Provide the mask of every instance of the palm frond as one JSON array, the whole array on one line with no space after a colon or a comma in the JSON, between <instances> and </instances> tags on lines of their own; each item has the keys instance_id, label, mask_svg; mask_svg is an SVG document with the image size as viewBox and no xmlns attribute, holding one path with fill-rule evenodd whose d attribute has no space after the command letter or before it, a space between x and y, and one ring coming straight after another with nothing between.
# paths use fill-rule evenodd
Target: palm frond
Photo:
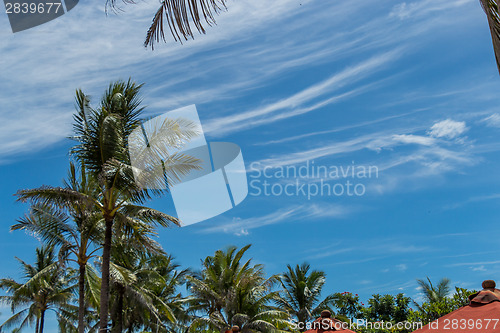
<instances>
[{"instance_id":1,"label":"palm frond","mask_svg":"<svg viewBox=\"0 0 500 333\"><path fill-rule=\"evenodd\" d=\"M480 0L481 5L487 17L488 22L492 39L493 48L497 65L497 69L498 69L500 73L500 23L499 4L497 0Z\"/></svg>"},{"instance_id":2,"label":"palm frond","mask_svg":"<svg viewBox=\"0 0 500 333\"><path fill-rule=\"evenodd\" d=\"M154 50L154 44L166 39L164 28L167 25L175 41L189 40L187 37L194 38L193 29L193 25L199 33L205 33L205 29L203 25L203 20L209 26L216 24L215 15L226 9L226 0L162 0L161 5L154 17L151 25L148 31L144 45L146 47L150 46Z\"/></svg>"},{"instance_id":3,"label":"palm frond","mask_svg":"<svg viewBox=\"0 0 500 333\"><path fill-rule=\"evenodd\" d=\"M6 329L18 324L21 322L22 324L18 327L21 328L27 324L31 324L34 320L34 317L25 314L30 311L28 310L30 309L25 309L15 314L9 318L1 325L0 324L0 329Z\"/></svg>"},{"instance_id":4,"label":"palm frond","mask_svg":"<svg viewBox=\"0 0 500 333\"><path fill-rule=\"evenodd\" d=\"M32 189L20 190L15 194L20 202L26 202L30 200L32 203L44 205L56 205L59 207L67 208L75 202L90 203L93 201L91 197L77 191L67 188L47 186L43 186L38 188Z\"/></svg>"},{"instance_id":5,"label":"palm frond","mask_svg":"<svg viewBox=\"0 0 500 333\"><path fill-rule=\"evenodd\" d=\"M137 218L151 225L159 225L165 227L169 227L173 224L179 226L180 224L179 220L176 218L167 214L151 208L130 204L126 204L128 205L124 205L120 211L125 215L133 218Z\"/></svg>"},{"instance_id":6,"label":"palm frond","mask_svg":"<svg viewBox=\"0 0 500 333\"><path fill-rule=\"evenodd\" d=\"M72 227L67 223L68 217L65 213L55 207L44 204L36 203L31 206L31 211L22 218L18 219L17 224L12 225L10 229L11 231L18 230L25 230L39 236L49 245L60 245L65 243L65 234L69 234L75 236L75 233Z\"/></svg>"}]
</instances>

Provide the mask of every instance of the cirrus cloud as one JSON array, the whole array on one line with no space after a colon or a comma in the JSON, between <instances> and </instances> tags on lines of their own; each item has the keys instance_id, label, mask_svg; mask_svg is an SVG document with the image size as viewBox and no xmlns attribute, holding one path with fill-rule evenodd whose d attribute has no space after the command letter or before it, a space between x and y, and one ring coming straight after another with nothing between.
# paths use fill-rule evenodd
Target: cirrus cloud
<instances>
[{"instance_id":1,"label":"cirrus cloud","mask_svg":"<svg viewBox=\"0 0 500 333\"><path fill-rule=\"evenodd\" d=\"M447 119L436 123L431 127L429 131L429 135L433 137L444 138L452 139L457 137L464 133L468 130L464 121L459 122L449 119Z\"/></svg>"}]
</instances>

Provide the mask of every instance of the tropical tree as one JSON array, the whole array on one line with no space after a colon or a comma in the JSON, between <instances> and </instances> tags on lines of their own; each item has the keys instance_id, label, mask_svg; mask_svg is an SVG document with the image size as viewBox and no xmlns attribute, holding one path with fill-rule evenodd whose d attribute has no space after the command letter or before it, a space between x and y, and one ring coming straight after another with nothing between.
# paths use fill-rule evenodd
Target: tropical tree
<instances>
[{"instance_id":1,"label":"tropical tree","mask_svg":"<svg viewBox=\"0 0 500 333\"><path fill-rule=\"evenodd\" d=\"M176 271L179 266L172 263L172 258L159 251L152 252L148 249L130 245L134 243L127 238L123 238L119 242L115 241L113 247L111 269L112 294L111 303L111 316L114 332L121 332L125 329L130 332L136 329L150 329L157 332L166 331L168 326L172 326L177 322L176 314L182 313L185 300L177 291L177 287L184 282L184 276L189 272L185 270Z\"/></svg>"},{"instance_id":2,"label":"tropical tree","mask_svg":"<svg viewBox=\"0 0 500 333\"><path fill-rule=\"evenodd\" d=\"M153 156L153 160L161 164L163 173L144 172L149 175L148 183L154 189L148 190L135 181L135 171L131 164L128 141L132 132L141 125L142 121L140 117L143 110L139 93L142 86L128 80L127 82L119 81L110 84L97 109L90 108L89 99L80 89L76 94L77 111L74 117L74 128L77 145L72 149L72 153L93 179L97 179L98 189L92 196L65 188L46 186L33 190L19 192L23 200L31 199L34 203L52 201L62 205L67 201L85 202L93 210L99 210L104 222L103 245L101 272L102 272L100 299L100 332L106 332L108 328L111 247L114 233L131 232L137 237L144 238L140 243L149 244L144 235L153 233L156 226L168 227L173 224L180 225L178 219L169 215L143 205L153 195L160 195L168 190L166 184L173 185L193 169L199 168L199 161L189 156L171 151L182 146L187 141L198 134L191 122L179 120L175 121L167 119L161 122L148 139L148 145L139 148L138 154ZM158 247L158 243L150 242L150 248ZM154 170L159 165L147 165Z\"/></svg>"},{"instance_id":3,"label":"tropical tree","mask_svg":"<svg viewBox=\"0 0 500 333\"><path fill-rule=\"evenodd\" d=\"M160 324L163 323L167 327L166 331L171 332L179 330L185 332L187 327L186 323L190 320L186 310L188 299L179 292L179 287L185 284L187 276L191 274L190 269L181 269L179 265L174 262L174 258L170 255L150 255L145 260L144 266L154 273L149 275L149 278L144 280L144 285L153 300L153 303L158 310L159 321L148 321L144 322L144 316L141 316L145 328L154 332L161 332L162 328Z\"/></svg>"},{"instance_id":4,"label":"tropical tree","mask_svg":"<svg viewBox=\"0 0 500 333\"><path fill-rule=\"evenodd\" d=\"M242 332L265 332L282 331L277 327L289 327L288 313L271 306L272 302L277 298L279 292L271 291L272 286L277 282L277 275L266 279L262 265L252 265L251 259L242 263L242 257L251 246L247 245L239 250L233 246L224 251L219 249L213 256L208 256L202 263L202 271L188 278L188 285L192 298L190 302L190 311L201 312L206 316L195 318L189 328L192 333L201 329L210 329L224 332L234 325L240 326Z\"/></svg>"},{"instance_id":5,"label":"tropical tree","mask_svg":"<svg viewBox=\"0 0 500 333\"><path fill-rule=\"evenodd\" d=\"M168 189L162 187L166 178L171 185L197 167L197 159L181 154L172 154L164 147L178 148L198 134L190 123L176 122L165 120L157 130L154 137L148 138L149 144L142 149L150 153L151 148L160 148L155 151L162 163L163 173L160 178L148 180L158 185L153 188L161 189L151 191L139 186L135 180L128 149L128 141L131 134L141 123L140 116L143 110L139 93L142 86L128 80L127 82L119 81L111 84L101 100L100 107L96 111L88 105L88 98L81 90L77 91L77 112L75 116L74 128L78 145L71 151L99 181L100 189L99 197L93 198L94 204L101 210L105 223L105 229L102 259L102 280L100 300L100 331L106 331L108 324L109 294L109 272L113 226L115 220L135 224L129 215L134 215L154 226L159 225L167 227L173 224L179 225L179 221L174 217L141 205L151 197L151 193L160 194Z\"/></svg>"},{"instance_id":6,"label":"tropical tree","mask_svg":"<svg viewBox=\"0 0 500 333\"><path fill-rule=\"evenodd\" d=\"M43 188L32 190L24 190L17 193L19 200L23 201L33 197L43 196L48 198L42 202L34 202L30 209L30 213L19 219L17 224L11 226L11 230L25 230L40 238L49 245L60 247L60 259L63 263L68 261L78 264L79 279L78 288L79 299L78 304L78 332L83 333L85 329L85 322L84 318L86 309L85 300L85 283L88 261L97 256L96 252L101 249L100 245L104 228L101 211L81 200L75 200L71 197L96 197L98 188L95 180L88 176L83 165L79 172L73 163L70 163L68 179L64 183L64 187L59 189L51 188ZM75 193L69 197L67 193Z\"/></svg>"},{"instance_id":7,"label":"tropical tree","mask_svg":"<svg viewBox=\"0 0 500 333\"><path fill-rule=\"evenodd\" d=\"M354 294L350 292L339 292L332 294L331 299L332 297L335 308L337 309L336 314L337 319L340 319L346 321L350 318L356 318L359 314L364 304L360 302L358 294Z\"/></svg>"},{"instance_id":8,"label":"tropical tree","mask_svg":"<svg viewBox=\"0 0 500 333\"><path fill-rule=\"evenodd\" d=\"M429 303L435 303L439 302L444 301L450 292L450 280L447 278L442 278L435 287L427 276L427 280L417 279L417 282L421 288L421 292L423 296L425 301Z\"/></svg>"},{"instance_id":9,"label":"tropical tree","mask_svg":"<svg viewBox=\"0 0 500 333\"><path fill-rule=\"evenodd\" d=\"M430 322L450 312L451 312L452 305L449 298L450 290L450 280L446 278L442 278L435 286L427 276L427 280L417 279L417 283L419 284L423 298L422 304L415 303L424 322Z\"/></svg>"},{"instance_id":10,"label":"tropical tree","mask_svg":"<svg viewBox=\"0 0 500 333\"><path fill-rule=\"evenodd\" d=\"M36 260L34 265L28 264L17 258L16 259L20 262L25 282L17 282L11 278L4 279L0 279L0 288L5 290L10 295L4 296L0 296L0 301L5 304L9 304L14 315L1 325L0 329L6 328L19 324L18 329L22 329L35 322L35 333L43 333L46 315L47 311L52 310L57 313L66 307L71 298L74 287L73 280L71 274L60 267L57 262L55 252L53 246L45 246L36 249Z\"/></svg>"},{"instance_id":11,"label":"tropical tree","mask_svg":"<svg viewBox=\"0 0 500 333\"><path fill-rule=\"evenodd\" d=\"M476 290L468 290L463 288L455 287L455 291L451 296L450 294L449 279L442 279L435 287L428 278L427 281L418 280L421 287L424 299L421 305L416 303L417 310L412 313L412 321L420 321L425 324L435 320L459 308L469 304L469 295L474 294Z\"/></svg>"},{"instance_id":12,"label":"tropical tree","mask_svg":"<svg viewBox=\"0 0 500 333\"><path fill-rule=\"evenodd\" d=\"M311 270L309 264L304 263L293 267L287 264L287 271L281 275L280 280L283 290L280 294L280 296L276 301L278 307L287 311L295 318L300 325L305 331L305 323L321 313L322 310L331 309L334 304L335 297L331 295L321 300L321 293L327 277L323 271Z\"/></svg>"},{"instance_id":13,"label":"tropical tree","mask_svg":"<svg viewBox=\"0 0 500 333\"><path fill-rule=\"evenodd\" d=\"M400 293L395 296L388 294L385 295L375 294L368 300L368 306L363 309L364 318L371 322L382 321L396 323L407 321L409 315L411 302L411 298Z\"/></svg>"}]
</instances>

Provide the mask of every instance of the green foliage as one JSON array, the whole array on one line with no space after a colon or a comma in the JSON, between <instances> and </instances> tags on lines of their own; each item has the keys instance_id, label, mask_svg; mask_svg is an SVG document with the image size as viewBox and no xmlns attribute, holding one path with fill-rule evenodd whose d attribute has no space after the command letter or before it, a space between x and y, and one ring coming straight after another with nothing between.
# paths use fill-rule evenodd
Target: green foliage
<instances>
[{"instance_id":1,"label":"green foliage","mask_svg":"<svg viewBox=\"0 0 500 333\"><path fill-rule=\"evenodd\" d=\"M36 249L36 260L34 265L30 265L19 259L23 273L24 278L24 282L17 282L12 279L0 279L0 289L4 289L8 294L7 296L0 296L1 303L10 305L13 315L4 323L0 326L0 330L15 326L20 329L35 324L35 330L40 333L43 333L45 317L47 311L52 310L60 314L71 300L75 285L71 270L67 271L63 269L58 265L55 255L54 248L50 246L47 246Z\"/></svg>"},{"instance_id":2,"label":"green foliage","mask_svg":"<svg viewBox=\"0 0 500 333\"><path fill-rule=\"evenodd\" d=\"M278 279L277 275L266 278L262 264L253 265L250 259L243 263L242 258L251 245L247 245L239 250L233 246L224 251L219 250L212 256L208 256L202 263L202 272L188 278L188 286L192 297L190 301L190 310L204 315L196 316L189 328L190 333L208 329L223 331L227 330L237 324L244 332L270 332L279 331L279 327L288 327L288 313L271 305L277 298L279 293L271 289Z\"/></svg>"},{"instance_id":3,"label":"green foliage","mask_svg":"<svg viewBox=\"0 0 500 333\"><path fill-rule=\"evenodd\" d=\"M475 290L469 290L462 288L455 287L455 294L442 297L426 297L426 301L419 305L417 303L418 311L413 312L412 316L413 320L422 322L424 325L437 319L461 307L466 306L469 302L468 296L476 292ZM424 293L428 293L428 291L424 291Z\"/></svg>"},{"instance_id":4,"label":"green foliage","mask_svg":"<svg viewBox=\"0 0 500 333\"><path fill-rule=\"evenodd\" d=\"M372 322L379 321L393 322L396 323L406 321L409 314L411 298L405 296L401 293L395 296L386 294L384 295L374 294L368 301L368 307L363 308L363 314L365 319Z\"/></svg>"},{"instance_id":5,"label":"green foliage","mask_svg":"<svg viewBox=\"0 0 500 333\"><path fill-rule=\"evenodd\" d=\"M338 318L339 317L345 320L359 317L362 309L363 304L360 302L358 294L353 294L349 292L343 292L341 293L336 293L332 295L334 302L335 307L338 309L336 313Z\"/></svg>"},{"instance_id":6,"label":"green foliage","mask_svg":"<svg viewBox=\"0 0 500 333\"><path fill-rule=\"evenodd\" d=\"M305 324L306 322L319 316L322 310L328 309L331 310L334 304L335 297L332 295L328 296L321 301L320 298L326 279L325 272L316 270L310 270L310 264L304 263L301 265L296 265L294 268L288 264L287 271L281 275L279 281L283 289L279 296L275 302L279 308L288 312L297 323Z\"/></svg>"},{"instance_id":7,"label":"green foliage","mask_svg":"<svg viewBox=\"0 0 500 333\"><path fill-rule=\"evenodd\" d=\"M111 299L111 317L113 324L112 332L121 332L125 330L132 332L143 329L149 329L155 332L167 332L169 328L174 327L177 321L176 316L182 317L186 300L176 289L185 282L185 278L189 272L188 270L179 270L179 266L173 263L173 258L164 254L150 253L133 247L129 239L123 239L113 246L113 261L111 267L112 286Z\"/></svg>"}]
</instances>

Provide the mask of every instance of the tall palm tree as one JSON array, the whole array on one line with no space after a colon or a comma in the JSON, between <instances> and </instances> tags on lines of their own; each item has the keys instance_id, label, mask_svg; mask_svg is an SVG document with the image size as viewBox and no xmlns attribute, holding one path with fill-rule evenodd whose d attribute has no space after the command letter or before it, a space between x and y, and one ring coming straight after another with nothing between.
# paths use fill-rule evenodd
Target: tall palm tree
<instances>
[{"instance_id":1,"label":"tall palm tree","mask_svg":"<svg viewBox=\"0 0 500 333\"><path fill-rule=\"evenodd\" d=\"M156 154L153 159L161 163L163 174L147 173L150 177L147 182L158 190L149 190L140 186L135 180L128 149L128 140L131 133L140 126L142 121L140 117L143 110L140 106L141 100L139 93L142 86L129 80L112 83L104 95L98 108L94 109L90 107L88 97L79 89L76 94L77 112L74 117L75 140L79 143L71 150L74 155L87 171L90 178L97 179L97 191L90 194L84 193L68 188L43 186L38 189L19 191L18 196L21 201L31 200L35 204L51 204L65 206L69 202L78 202L88 206L90 211L99 211L104 221L102 262L101 269L102 273L100 299L100 332L106 332L108 327L110 266L111 250L113 234L129 233L134 235L139 243L146 244L152 249L160 247L146 235L154 233L154 228L159 225L167 227L172 224L179 225L179 221L174 217L142 205L154 195L160 195L169 190L160 186L173 185L192 170L199 168L199 160L180 153L170 153L172 149L181 147L187 141L198 134L193 123L180 120L175 121L165 120L155 128L147 146L143 147L139 154ZM152 170L158 165L148 165Z\"/></svg>"},{"instance_id":2,"label":"tall palm tree","mask_svg":"<svg viewBox=\"0 0 500 333\"><path fill-rule=\"evenodd\" d=\"M271 332L278 331L277 324L286 325L287 313L271 306L272 301L277 297L277 292L271 292L272 285L276 282L276 275L266 279L262 265L252 265L251 258L243 263L242 258L251 245L248 245L239 250L233 246L224 251L220 250L216 251L215 255L207 257L202 263L202 272L192 277L188 277L188 284L192 297L190 311L200 311L207 316L194 319L190 327L191 333L200 329L214 329L224 332L233 325L238 325L242 332Z\"/></svg>"},{"instance_id":3,"label":"tall palm tree","mask_svg":"<svg viewBox=\"0 0 500 333\"><path fill-rule=\"evenodd\" d=\"M72 297L72 290L74 289L71 276L58 265L53 247L46 246L36 249L36 260L33 266L26 263L20 259L16 258L21 264L25 281L23 282L17 282L12 279L0 279L0 288L5 290L11 295L5 296L0 296L0 301L4 303L10 304L13 313L16 313L0 326L0 329L7 328L19 323L19 330L35 322L35 333L43 333L45 320L46 312L50 310L58 311L60 309L65 307Z\"/></svg>"},{"instance_id":4,"label":"tall palm tree","mask_svg":"<svg viewBox=\"0 0 500 333\"><path fill-rule=\"evenodd\" d=\"M486 14L491 34L493 47L495 55L498 70L500 71L500 25L499 2L496 0L480 0L481 5L483 9Z\"/></svg>"},{"instance_id":5,"label":"tall palm tree","mask_svg":"<svg viewBox=\"0 0 500 333\"><path fill-rule=\"evenodd\" d=\"M81 200L73 200L65 194L73 192L80 196L93 197L97 195L97 188L95 180L88 176L83 165L79 173L73 163L70 163L69 175L64 188L59 189L64 194L57 196L53 188L46 188L52 198L41 203L34 203L29 214L20 219L17 224L11 226L11 230L25 230L39 237L49 245L60 247L60 259L74 262L78 265L79 279L78 332L83 333L85 329L84 315L86 310L85 301L85 283L86 269L89 261L96 256L96 252L101 249L102 236L104 228L101 211ZM24 190L17 193L20 200L24 200L45 190L46 189Z\"/></svg>"},{"instance_id":6,"label":"tall palm tree","mask_svg":"<svg viewBox=\"0 0 500 333\"><path fill-rule=\"evenodd\" d=\"M100 330L105 333L108 327L110 259L114 225L116 221L133 225L135 221L128 216L132 215L154 226L158 225L167 227L172 224L179 225L179 221L171 216L142 205L154 194L161 194L167 190L148 190L140 186L135 180L128 149L128 141L132 132L141 125L141 105L140 90L142 85L129 81L118 81L111 84L101 100L99 107L95 110L89 106L89 98L80 90L76 91L77 111L74 118L75 139L79 144L71 151L76 157L99 182L100 189L98 197L91 198L90 202L101 210L105 224L102 260L102 278L100 300ZM172 148L181 147L185 142L198 135L194 125L188 122L166 120L154 131L154 136L148 138L148 145L142 148L144 152L154 150L156 160L160 161L164 172L155 179L148 179L149 184L157 184L152 188L161 189L167 179L167 184L174 184L192 170L198 168L199 161L189 156L178 153L170 154Z\"/></svg>"},{"instance_id":7,"label":"tall palm tree","mask_svg":"<svg viewBox=\"0 0 500 333\"><path fill-rule=\"evenodd\" d=\"M278 307L287 311L301 324L305 329L305 323L317 315L323 310L332 308L335 298L333 294L320 301L321 293L327 277L323 271L314 270L310 271L310 264L304 263L301 265L296 265L294 269L291 265L287 265L287 270L280 278L280 282L282 286L283 290L277 300Z\"/></svg>"}]
</instances>

